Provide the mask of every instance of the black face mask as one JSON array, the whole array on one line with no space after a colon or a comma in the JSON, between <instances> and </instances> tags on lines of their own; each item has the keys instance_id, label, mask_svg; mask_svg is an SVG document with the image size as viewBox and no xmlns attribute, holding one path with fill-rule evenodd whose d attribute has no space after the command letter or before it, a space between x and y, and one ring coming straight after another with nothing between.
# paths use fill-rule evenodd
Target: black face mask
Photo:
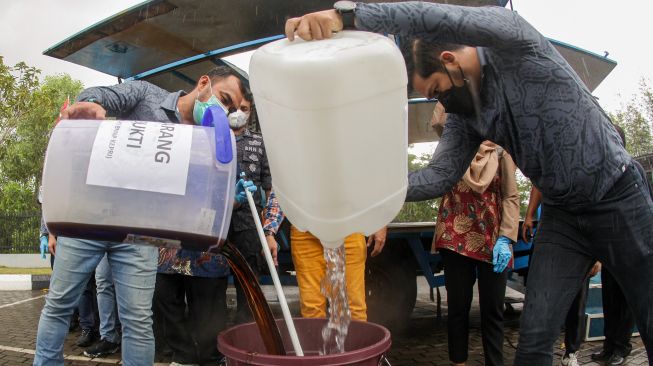
<instances>
[{"instance_id":1,"label":"black face mask","mask_svg":"<svg viewBox=\"0 0 653 366\"><path fill-rule=\"evenodd\" d=\"M469 116L474 114L476 110L474 104L474 100L469 82L460 66L459 67L464 83L462 86L456 86L447 68L443 66L452 84L451 88L442 92L438 96L438 100L443 106L446 112L447 113L451 113L465 115Z\"/></svg>"}]
</instances>

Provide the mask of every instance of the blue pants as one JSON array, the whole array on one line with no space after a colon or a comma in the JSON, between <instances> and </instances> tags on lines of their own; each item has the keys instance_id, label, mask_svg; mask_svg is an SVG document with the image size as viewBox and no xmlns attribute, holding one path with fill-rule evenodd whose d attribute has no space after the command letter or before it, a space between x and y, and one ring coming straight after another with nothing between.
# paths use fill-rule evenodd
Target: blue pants
<instances>
[{"instance_id":1,"label":"blue pants","mask_svg":"<svg viewBox=\"0 0 653 366\"><path fill-rule=\"evenodd\" d=\"M113 343L120 343L120 339L118 331L120 325L117 314L117 305L112 273L107 256L104 256L102 259L95 272L95 279L97 290L97 300L100 324L99 325L100 338Z\"/></svg>"},{"instance_id":2,"label":"blue pants","mask_svg":"<svg viewBox=\"0 0 653 366\"><path fill-rule=\"evenodd\" d=\"M92 273L106 253L114 281L119 315L123 325L122 348L122 364L133 366L152 365L154 357L154 339L152 329L152 299L155 285L158 256L158 248L119 243L92 241L60 237L57 241L55 264L45 305L42 311L38 328L34 365L63 365L63 347L71 316L84 288Z\"/></svg>"},{"instance_id":3,"label":"blue pants","mask_svg":"<svg viewBox=\"0 0 653 366\"><path fill-rule=\"evenodd\" d=\"M96 301L96 289L95 279L91 276L87 282L84 291L83 290L78 306L80 328L88 330L97 330L98 326L98 305Z\"/></svg>"},{"instance_id":4,"label":"blue pants","mask_svg":"<svg viewBox=\"0 0 653 366\"><path fill-rule=\"evenodd\" d=\"M552 364L552 348L570 306L595 260L601 261L617 281L632 309L650 360L653 354L653 285L653 203L648 185L643 174L634 162L627 166L623 175L599 202L562 206L544 205L538 233L535 239L534 254L530 268L524 309L521 319L519 344L514 364L533 366Z\"/></svg>"}]
</instances>

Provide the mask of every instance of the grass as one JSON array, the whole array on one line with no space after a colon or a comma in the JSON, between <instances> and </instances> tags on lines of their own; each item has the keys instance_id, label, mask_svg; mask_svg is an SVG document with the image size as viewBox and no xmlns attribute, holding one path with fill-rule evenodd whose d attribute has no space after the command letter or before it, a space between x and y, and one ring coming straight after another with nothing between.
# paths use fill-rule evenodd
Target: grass
<instances>
[{"instance_id":1,"label":"grass","mask_svg":"<svg viewBox=\"0 0 653 366\"><path fill-rule=\"evenodd\" d=\"M22 268L8 267L0 266L0 274L26 274L43 275L47 275L52 273L51 269L47 267L41 268Z\"/></svg>"}]
</instances>

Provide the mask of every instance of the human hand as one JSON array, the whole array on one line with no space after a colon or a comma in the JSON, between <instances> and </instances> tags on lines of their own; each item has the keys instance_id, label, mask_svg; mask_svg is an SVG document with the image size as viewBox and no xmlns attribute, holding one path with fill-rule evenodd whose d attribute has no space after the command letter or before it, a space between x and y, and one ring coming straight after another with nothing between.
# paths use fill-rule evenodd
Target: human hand
<instances>
[{"instance_id":1,"label":"human hand","mask_svg":"<svg viewBox=\"0 0 653 366\"><path fill-rule=\"evenodd\" d=\"M48 239L48 246L49 252L53 255L55 255L56 249L56 240L57 240L55 236L51 234L49 234Z\"/></svg>"},{"instance_id":2,"label":"human hand","mask_svg":"<svg viewBox=\"0 0 653 366\"><path fill-rule=\"evenodd\" d=\"M512 253L510 249L510 244L511 240L504 236L500 236L497 240L494 246L493 251L493 268L494 272L498 273L502 273L506 268L512 256Z\"/></svg>"},{"instance_id":3,"label":"human hand","mask_svg":"<svg viewBox=\"0 0 653 366\"><path fill-rule=\"evenodd\" d=\"M386 241L387 231L387 226L385 226L379 230L368 237L367 244L367 248L374 244L372 252L369 254L374 257L381 253L384 247Z\"/></svg>"},{"instance_id":4,"label":"human hand","mask_svg":"<svg viewBox=\"0 0 653 366\"><path fill-rule=\"evenodd\" d=\"M522 225L522 239L527 243L531 241L533 232L533 222L532 217L527 216L524 220L523 224Z\"/></svg>"},{"instance_id":5,"label":"human hand","mask_svg":"<svg viewBox=\"0 0 653 366\"><path fill-rule=\"evenodd\" d=\"M331 9L307 14L301 17L292 18L287 20L285 27L285 34L290 41L294 40L296 31L298 36L304 40L309 41L314 39L318 40L331 38L333 32L341 31L343 27L342 17L335 9Z\"/></svg>"},{"instance_id":6,"label":"human hand","mask_svg":"<svg viewBox=\"0 0 653 366\"><path fill-rule=\"evenodd\" d=\"M249 191L251 193L256 192L257 188L251 180L245 180L242 178L236 183L236 190L235 199L237 203L242 204L247 203L247 198L246 191Z\"/></svg>"},{"instance_id":7,"label":"human hand","mask_svg":"<svg viewBox=\"0 0 653 366\"><path fill-rule=\"evenodd\" d=\"M48 235L42 235L40 238L40 250L41 258L44 259L46 258L46 253L48 253Z\"/></svg>"},{"instance_id":8,"label":"human hand","mask_svg":"<svg viewBox=\"0 0 653 366\"><path fill-rule=\"evenodd\" d=\"M102 120L106 118L106 110L100 105L96 103L90 102L77 102L64 109L61 113L61 119L83 119Z\"/></svg>"},{"instance_id":9,"label":"human hand","mask_svg":"<svg viewBox=\"0 0 653 366\"><path fill-rule=\"evenodd\" d=\"M594 276L601 271L602 267L602 266L601 262L597 261L593 266L590 271L589 274L590 278Z\"/></svg>"},{"instance_id":10,"label":"human hand","mask_svg":"<svg viewBox=\"0 0 653 366\"><path fill-rule=\"evenodd\" d=\"M269 234L266 238L267 244L270 250L274 265L278 267L278 244L274 236Z\"/></svg>"}]
</instances>

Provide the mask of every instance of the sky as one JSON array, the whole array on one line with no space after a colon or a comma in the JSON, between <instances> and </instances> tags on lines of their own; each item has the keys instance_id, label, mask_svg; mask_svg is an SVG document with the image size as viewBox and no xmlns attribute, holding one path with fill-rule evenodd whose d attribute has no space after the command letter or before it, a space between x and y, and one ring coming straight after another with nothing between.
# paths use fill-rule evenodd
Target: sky
<instances>
[{"instance_id":1,"label":"sky","mask_svg":"<svg viewBox=\"0 0 653 366\"><path fill-rule=\"evenodd\" d=\"M609 111L615 111L637 91L639 80L643 77L653 81L653 42L649 41L653 30L650 24L653 11L653 0L610 1L606 0L513 0L514 9L546 36L577 46L602 55L607 51L610 58L618 62L617 67L594 92L602 106ZM115 0L99 2L84 0L3 0L3 10L0 14L0 55L4 57L5 64L11 65L23 61L42 70L42 75L68 73L88 86L116 84L117 78L64 61L41 55L43 51L75 33L103 19L142 1L140 0Z\"/></svg>"}]
</instances>

